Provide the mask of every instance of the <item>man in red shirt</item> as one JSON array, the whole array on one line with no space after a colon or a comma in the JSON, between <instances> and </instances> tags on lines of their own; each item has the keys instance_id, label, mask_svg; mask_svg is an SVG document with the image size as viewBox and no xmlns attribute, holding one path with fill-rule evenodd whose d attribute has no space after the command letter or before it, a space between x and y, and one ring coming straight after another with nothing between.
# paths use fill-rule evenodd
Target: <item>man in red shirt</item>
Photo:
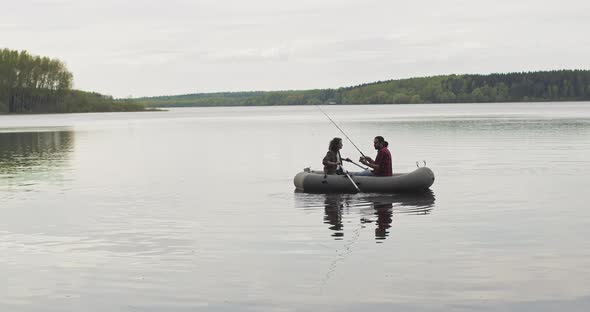
<instances>
[{"instance_id":1,"label":"man in red shirt","mask_svg":"<svg viewBox=\"0 0 590 312\"><path fill-rule=\"evenodd\" d=\"M358 160L365 165L373 169L373 172L362 173L358 175L390 176L392 176L392 160L390 152L387 147L388 144L381 135L374 138L374 147L378 152L375 160L373 160L369 157L362 157Z\"/></svg>"}]
</instances>

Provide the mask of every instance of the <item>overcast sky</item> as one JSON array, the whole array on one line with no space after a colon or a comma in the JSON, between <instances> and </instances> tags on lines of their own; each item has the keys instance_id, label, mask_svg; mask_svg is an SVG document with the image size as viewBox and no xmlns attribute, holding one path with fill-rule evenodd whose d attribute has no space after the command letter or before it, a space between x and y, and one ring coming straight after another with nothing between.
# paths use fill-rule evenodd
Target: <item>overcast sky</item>
<instances>
[{"instance_id":1,"label":"overcast sky","mask_svg":"<svg viewBox=\"0 0 590 312\"><path fill-rule=\"evenodd\" d=\"M408 1L384 0L165 0L120 1L110 0L0 0L0 47L28 51L33 54L62 59L74 75L75 88L109 94L118 97L168 95L204 92L333 88L383 80L441 74L482 73L558 69L590 69L590 0L543 1L539 0L418 0Z\"/></svg>"}]
</instances>

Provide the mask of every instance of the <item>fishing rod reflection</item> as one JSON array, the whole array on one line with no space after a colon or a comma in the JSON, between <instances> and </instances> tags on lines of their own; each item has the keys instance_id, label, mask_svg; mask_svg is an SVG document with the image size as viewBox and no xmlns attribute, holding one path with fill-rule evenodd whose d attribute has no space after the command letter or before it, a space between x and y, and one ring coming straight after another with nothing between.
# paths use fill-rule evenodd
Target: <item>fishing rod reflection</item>
<instances>
[{"instance_id":1,"label":"fishing rod reflection","mask_svg":"<svg viewBox=\"0 0 590 312\"><path fill-rule=\"evenodd\" d=\"M348 226L348 235L358 235L358 233L353 233L363 228L369 228L373 225L375 240L380 241L385 240L390 234L390 230L396 215L427 215L431 213L435 203L435 198L434 194L430 189L419 193L397 194L358 194L354 195L346 194L317 194L304 199L304 209L317 209L323 199L324 216L323 220L331 232L331 236L338 240L343 239ZM360 217L360 221L354 221L356 214Z\"/></svg>"}]
</instances>

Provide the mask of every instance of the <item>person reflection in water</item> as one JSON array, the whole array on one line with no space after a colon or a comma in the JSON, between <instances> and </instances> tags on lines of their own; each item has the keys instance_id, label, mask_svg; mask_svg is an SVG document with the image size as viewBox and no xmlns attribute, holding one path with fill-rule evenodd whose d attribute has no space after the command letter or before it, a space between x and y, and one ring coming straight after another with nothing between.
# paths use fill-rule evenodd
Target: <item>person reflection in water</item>
<instances>
[{"instance_id":1,"label":"person reflection in water","mask_svg":"<svg viewBox=\"0 0 590 312\"><path fill-rule=\"evenodd\" d=\"M391 202L385 202L381 203L375 202L374 204L375 214L377 218L376 222L375 235L375 240L384 240L389 234L389 228L391 228L392 219L393 205Z\"/></svg>"},{"instance_id":2,"label":"person reflection in water","mask_svg":"<svg viewBox=\"0 0 590 312\"><path fill-rule=\"evenodd\" d=\"M328 224L331 231L331 236L338 240L344 239L344 228L343 223L344 213L360 214L360 225L348 223L351 227L349 231L353 240L358 236L358 231L365 229L369 230L374 229L374 236L377 243L382 243L390 234L393 221L394 207L396 214L419 215L426 215L430 214L435 202L435 197L431 189L424 192L390 195L384 195L370 194L359 198L357 195L325 194L324 201L324 224Z\"/></svg>"},{"instance_id":3,"label":"person reflection in water","mask_svg":"<svg viewBox=\"0 0 590 312\"><path fill-rule=\"evenodd\" d=\"M334 232L330 235L336 239L340 239L344 236L343 231L342 217L343 207L342 199L340 195L336 194L328 194L325 198L325 210L324 223L332 225L328 228Z\"/></svg>"},{"instance_id":4,"label":"person reflection in water","mask_svg":"<svg viewBox=\"0 0 590 312\"><path fill-rule=\"evenodd\" d=\"M341 150L343 146L341 138L335 137L330 141L329 146L329 150L324 158L322 162L324 166L324 173L327 175L339 174L343 174L341 164L342 166L342 159L340 154L340 150ZM345 158L344 161L352 161L348 158Z\"/></svg>"}]
</instances>

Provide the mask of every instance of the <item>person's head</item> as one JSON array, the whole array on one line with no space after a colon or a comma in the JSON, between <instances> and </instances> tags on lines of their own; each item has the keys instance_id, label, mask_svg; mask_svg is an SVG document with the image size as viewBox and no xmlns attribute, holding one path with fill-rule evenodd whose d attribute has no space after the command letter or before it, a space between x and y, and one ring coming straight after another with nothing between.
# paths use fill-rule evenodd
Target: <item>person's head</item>
<instances>
[{"instance_id":1,"label":"person's head","mask_svg":"<svg viewBox=\"0 0 590 312\"><path fill-rule=\"evenodd\" d=\"M342 139L337 137L335 137L330 141L329 148L330 151L335 151L335 152L339 151L342 147Z\"/></svg>"},{"instance_id":2,"label":"person's head","mask_svg":"<svg viewBox=\"0 0 590 312\"><path fill-rule=\"evenodd\" d=\"M378 150L383 147L385 142L386 142L382 136L376 136L374 139L374 147L377 151Z\"/></svg>"}]
</instances>

